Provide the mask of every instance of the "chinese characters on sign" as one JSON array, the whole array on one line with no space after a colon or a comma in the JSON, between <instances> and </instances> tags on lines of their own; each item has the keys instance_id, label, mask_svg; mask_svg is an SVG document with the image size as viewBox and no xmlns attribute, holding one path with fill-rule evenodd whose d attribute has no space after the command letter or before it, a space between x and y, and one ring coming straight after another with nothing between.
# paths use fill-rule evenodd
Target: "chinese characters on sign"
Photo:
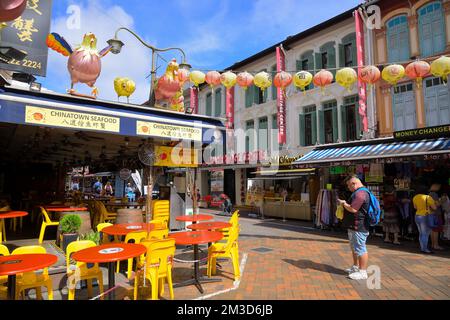
<instances>
[{"instance_id":1,"label":"chinese characters on sign","mask_svg":"<svg viewBox=\"0 0 450 320\"><path fill-rule=\"evenodd\" d=\"M12 47L27 54L25 58L20 61L13 59L8 63L0 62L0 68L8 70L22 72L42 76L46 75L48 48L46 44L46 38L50 30L51 8L52 4L52 0L28 0L26 9L21 16L12 21L6 22L7 26L1 31L1 47Z\"/></svg>"},{"instance_id":2,"label":"chinese characters on sign","mask_svg":"<svg viewBox=\"0 0 450 320\"><path fill-rule=\"evenodd\" d=\"M137 134L139 135L154 136L166 138L183 139L198 141L202 141L202 128L189 127L167 124L153 122L137 121L136 126Z\"/></svg>"},{"instance_id":3,"label":"chinese characters on sign","mask_svg":"<svg viewBox=\"0 0 450 320\"><path fill-rule=\"evenodd\" d=\"M38 107L26 106L25 117L25 122L28 123L61 127L93 130L113 132L120 132L120 118L100 115L98 114L91 114L78 112L74 112L52 109L42 108Z\"/></svg>"},{"instance_id":4,"label":"chinese characters on sign","mask_svg":"<svg viewBox=\"0 0 450 320\"><path fill-rule=\"evenodd\" d=\"M286 103L285 96L281 88L278 88L277 91L277 122L279 130L278 135L278 143L281 145L286 143ZM277 72L285 71L285 56L282 47L277 47L276 50Z\"/></svg>"}]
</instances>

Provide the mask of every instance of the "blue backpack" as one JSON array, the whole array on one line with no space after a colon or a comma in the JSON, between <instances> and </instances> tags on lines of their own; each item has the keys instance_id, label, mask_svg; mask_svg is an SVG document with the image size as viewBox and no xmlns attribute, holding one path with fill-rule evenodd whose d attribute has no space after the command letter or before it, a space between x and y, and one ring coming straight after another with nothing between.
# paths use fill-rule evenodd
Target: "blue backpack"
<instances>
[{"instance_id":1,"label":"blue backpack","mask_svg":"<svg viewBox=\"0 0 450 320\"><path fill-rule=\"evenodd\" d=\"M372 194L368 188L362 187L363 188L359 188L356 192L360 190L366 191L369 195L370 201L368 208L368 214L370 226L376 226L380 222L381 212L380 204L378 199Z\"/></svg>"}]
</instances>

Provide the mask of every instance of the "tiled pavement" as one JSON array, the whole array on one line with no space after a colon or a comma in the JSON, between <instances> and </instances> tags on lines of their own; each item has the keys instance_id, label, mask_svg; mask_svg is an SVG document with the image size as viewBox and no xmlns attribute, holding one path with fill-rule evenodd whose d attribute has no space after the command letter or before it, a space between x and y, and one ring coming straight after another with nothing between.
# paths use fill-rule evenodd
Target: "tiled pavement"
<instances>
[{"instance_id":1,"label":"tiled pavement","mask_svg":"<svg viewBox=\"0 0 450 320\"><path fill-rule=\"evenodd\" d=\"M368 300L387 299L391 300L416 299L423 300L450 299L450 249L431 255L420 254L417 243L405 240L400 246L386 244L378 237L368 239L369 265L380 268L380 289L370 287L376 285L375 281L357 281L348 279L344 270L352 264L346 233L318 230L310 227L311 223L270 219L263 220L241 216L240 221L241 229L239 243L242 276L239 282L234 283L231 261L219 261L222 266L217 275L224 281L202 285L205 290L203 295L192 285L174 289L176 299L267 300L300 299L304 300L315 299ZM191 264L176 262L174 272L174 283L190 278L193 270ZM118 275L116 282L122 285L116 292L117 299L121 299L131 297L131 287L122 275ZM179 248L176 257L182 260L192 260L191 251ZM77 299L86 299L86 293L81 289L77 294ZM214 219L227 221L227 217L216 215ZM55 299L61 299L61 294L55 292ZM206 266L200 270L206 274ZM201 210L207 214L214 211ZM167 289L163 297L168 298ZM107 273L105 269L104 276L106 282ZM62 298L66 299L65 293Z\"/></svg>"}]
</instances>

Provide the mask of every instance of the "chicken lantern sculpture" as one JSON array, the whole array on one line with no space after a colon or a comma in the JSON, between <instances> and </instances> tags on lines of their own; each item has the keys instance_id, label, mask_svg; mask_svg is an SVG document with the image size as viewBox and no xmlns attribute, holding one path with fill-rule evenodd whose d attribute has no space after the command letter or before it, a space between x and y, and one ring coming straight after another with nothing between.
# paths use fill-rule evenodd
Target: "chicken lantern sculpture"
<instances>
[{"instance_id":1,"label":"chicken lantern sculpture","mask_svg":"<svg viewBox=\"0 0 450 320\"><path fill-rule=\"evenodd\" d=\"M97 49L97 39L93 33L87 33L84 35L82 43L73 50L63 37L56 33L52 33L47 36L47 46L63 55L68 57L68 68L71 78L71 89L67 92L73 95L82 96L96 99L99 90L95 87L95 83L101 72L101 58L105 56L111 49L111 46L107 46L99 52ZM90 96L77 93L73 87L78 82L86 84L93 89Z\"/></svg>"},{"instance_id":2,"label":"chicken lantern sculpture","mask_svg":"<svg viewBox=\"0 0 450 320\"><path fill-rule=\"evenodd\" d=\"M181 81L179 81L178 74L179 66L175 59L173 59L169 62L164 74L159 78L158 78L154 87L155 95L155 106L160 108L164 106L164 102L168 102L170 109L175 111L184 112L184 100Z\"/></svg>"}]
</instances>

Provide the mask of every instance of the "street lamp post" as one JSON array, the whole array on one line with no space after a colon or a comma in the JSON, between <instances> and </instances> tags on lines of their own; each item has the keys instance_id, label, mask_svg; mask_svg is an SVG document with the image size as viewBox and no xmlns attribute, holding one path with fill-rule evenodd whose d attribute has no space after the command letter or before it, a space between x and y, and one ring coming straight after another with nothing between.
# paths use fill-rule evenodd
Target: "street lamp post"
<instances>
[{"instance_id":1,"label":"street lamp post","mask_svg":"<svg viewBox=\"0 0 450 320\"><path fill-rule=\"evenodd\" d=\"M157 48L143 41L136 33L129 29L124 27L120 27L122 28L117 29L115 33L114 39L107 40L107 42L111 47L111 51L114 55L120 53L121 49L124 45L122 41L118 39L118 32L121 30L126 30L138 39L143 45L152 50L151 82L150 86L149 101L150 106L154 104L154 99L153 88L156 76L156 65L155 56L156 52L163 52L171 50L177 50L181 52L183 57L183 60L179 67L188 69L191 67L186 61L186 57L185 53L182 49L177 47L173 47L161 49L162 48Z\"/></svg>"}]
</instances>

